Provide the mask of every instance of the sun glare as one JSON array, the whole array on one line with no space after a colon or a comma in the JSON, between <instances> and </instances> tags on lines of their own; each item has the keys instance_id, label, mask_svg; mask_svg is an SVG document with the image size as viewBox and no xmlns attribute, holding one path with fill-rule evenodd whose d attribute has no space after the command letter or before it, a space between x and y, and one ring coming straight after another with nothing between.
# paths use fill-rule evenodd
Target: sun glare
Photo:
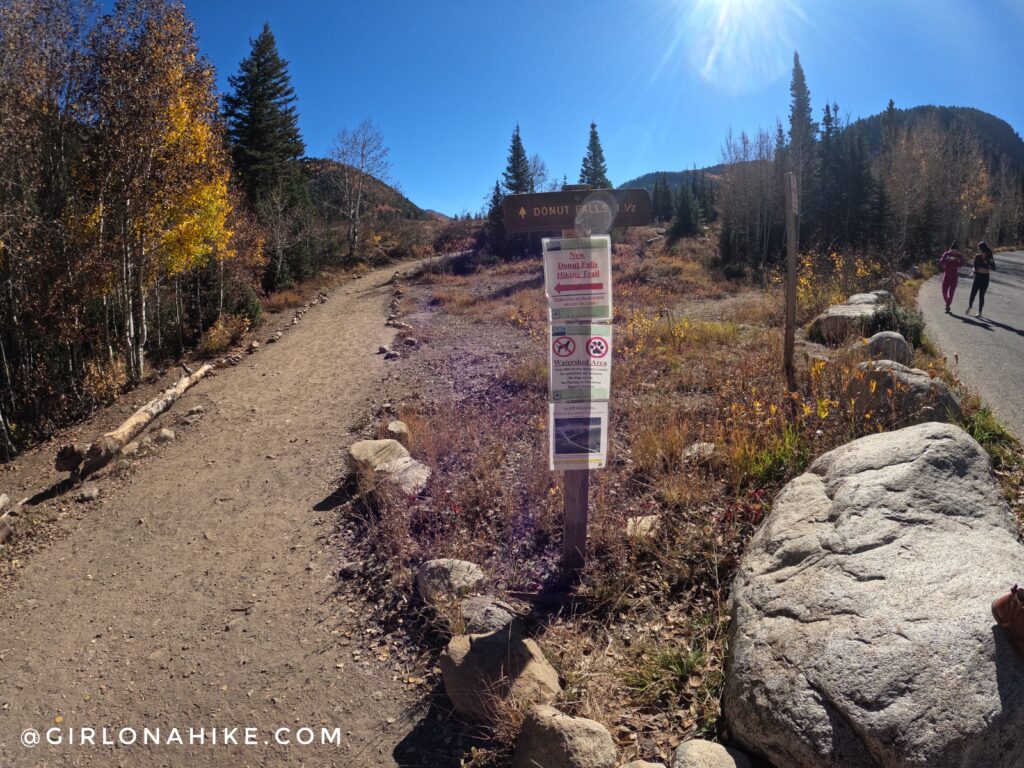
<instances>
[{"instance_id":1,"label":"sun glare","mask_svg":"<svg viewBox=\"0 0 1024 768\"><path fill-rule=\"evenodd\" d=\"M688 66L705 81L735 93L751 92L777 80L788 71L794 47L793 32L797 24L807 21L800 0L687 0L682 3L676 38L669 54L673 58L680 53L684 55Z\"/></svg>"}]
</instances>

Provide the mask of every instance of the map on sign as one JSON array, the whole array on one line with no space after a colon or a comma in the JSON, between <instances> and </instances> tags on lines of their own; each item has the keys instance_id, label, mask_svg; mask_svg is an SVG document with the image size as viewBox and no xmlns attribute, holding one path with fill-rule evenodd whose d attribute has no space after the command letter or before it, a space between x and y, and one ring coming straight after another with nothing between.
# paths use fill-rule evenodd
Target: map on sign
<instances>
[{"instance_id":1,"label":"map on sign","mask_svg":"<svg viewBox=\"0 0 1024 768\"><path fill-rule=\"evenodd\" d=\"M611 261L610 237L606 236L572 238L546 238L542 240L544 264L545 289L548 300L551 321L590 320L612 320Z\"/></svg>"},{"instance_id":2,"label":"map on sign","mask_svg":"<svg viewBox=\"0 0 1024 768\"><path fill-rule=\"evenodd\" d=\"M550 344L549 365L551 401L558 402L588 400L608 400L610 395L612 359L612 326L607 323L584 323L569 325L550 325Z\"/></svg>"},{"instance_id":3,"label":"map on sign","mask_svg":"<svg viewBox=\"0 0 1024 768\"><path fill-rule=\"evenodd\" d=\"M557 403L549 403L549 462L551 470L578 470L599 469L605 467L607 454L608 402Z\"/></svg>"}]
</instances>

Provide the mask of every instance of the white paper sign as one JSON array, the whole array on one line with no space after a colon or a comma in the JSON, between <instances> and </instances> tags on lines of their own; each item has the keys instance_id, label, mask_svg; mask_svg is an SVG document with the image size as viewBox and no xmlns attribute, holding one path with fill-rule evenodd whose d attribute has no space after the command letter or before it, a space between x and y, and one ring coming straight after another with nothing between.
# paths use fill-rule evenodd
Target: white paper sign
<instances>
[{"instance_id":1,"label":"white paper sign","mask_svg":"<svg viewBox=\"0 0 1024 768\"><path fill-rule=\"evenodd\" d=\"M608 402L584 402L574 403L558 402L549 404L549 462L551 470L582 470L599 469L605 467L607 454Z\"/></svg>"},{"instance_id":2,"label":"white paper sign","mask_svg":"<svg viewBox=\"0 0 1024 768\"><path fill-rule=\"evenodd\" d=\"M542 239L545 280L545 289L549 304L550 321L554 322L580 320L612 320L611 253L610 238L606 235L588 237L568 238L546 238Z\"/></svg>"},{"instance_id":3,"label":"white paper sign","mask_svg":"<svg viewBox=\"0 0 1024 768\"><path fill-rule=\"evenodd\" d=\"M555 402L599 400L608 400L610 395L612 360L612 326L608 323L556 324L549 326L549 352L550 392L551 400Z\"/></svg>"}]
</instances>

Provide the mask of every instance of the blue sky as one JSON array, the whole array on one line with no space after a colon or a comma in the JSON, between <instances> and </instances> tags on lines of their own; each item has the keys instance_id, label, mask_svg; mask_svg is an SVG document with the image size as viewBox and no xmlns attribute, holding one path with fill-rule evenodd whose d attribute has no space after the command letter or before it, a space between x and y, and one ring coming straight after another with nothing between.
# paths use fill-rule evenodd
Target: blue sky
<instances>
[{"instance_id":1,"label":"blue sky","mask_svg":"<svg viewBox=\"0 0 1024 768\"><path fill-rule=\"evenodd\" d=\"M477 210L503 169L512 128L519 123L527 153L540 155L556 178L578 176L591 120L596 121L614 185L650 171L716 164L726 131L755 130L787 116L792 50L799 50L817 117L827 98L853 119L881 111L891 97L899 107L934 104L978 107L1005 119L1020 133L1024 128L1024 89L1021 85L1020 31L1024 28L1024 0L503 0L309 0L287 3L276 0L186 0L204 52L215 66L223 90L265 21L269 22L289 67L299 100L300 126L310 156L324 156L338 130L368 117L381 128L391 152L392 180L418 205L450 214Z\"/></svg>"}]
</instances>

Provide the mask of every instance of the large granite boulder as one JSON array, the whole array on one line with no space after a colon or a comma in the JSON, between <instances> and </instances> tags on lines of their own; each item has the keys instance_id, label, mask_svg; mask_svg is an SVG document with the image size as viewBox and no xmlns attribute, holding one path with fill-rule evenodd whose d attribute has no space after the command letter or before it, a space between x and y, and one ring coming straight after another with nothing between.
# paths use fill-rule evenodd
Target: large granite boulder
<instances>
[{"instance_id":1,"label":"large granite boulder","mask_svg":"<svg viewBox=\"0 0 1024 768\"><path fill-rule=\"evenodd\" d=\"M869 338L858 343L851 348L851 352L862 359L881 360L890 360L905 366L910 366L913 361L913 349L900 333L892 331L883 331L875 334Z\"/></svg>"},{"instance_id":2,"label":"large granite boulder","mask_svg":"<svg viewBox=\"0 0 1024 768\"><path fill-rule=\"evenodd\" d=\"M445 690L457 712L466 719L492 725L508 715L503 702L510 701L517 707L551 703L561 691L557 671L552 667L535 641L525 637L511 628L480 635L455 635L439 659Z\"/></svg>"},{"instance_id":3,"label":"large granite boulder","mask_svg":"<svg viewBox=\"0 0 1024 768\"><path fill-rule=\"evenodd\" d=\"M550 706L535 706L528 712L521 728L512 762L512 768L614 768L617 763L617 751L611 735L606 728L596 721L580 717L571 717Z\"/></svg>"},{"instance_id":4,"label":"large granite boulder","mask_svg":"<svg viewBox=\"0 0 1024 768\"><path fill-rule=\"evenodd\" d=\"M810 339L833 345L841 344L852 337L863 335L868 323L880 306L876 303L846 303L831 306L813 320L807 334Z\"/></svg>"},{"instance_id":5,"label":"large granite boulder","mask_svg":"<svg viewBox=\"0 0 1024 768\"><path fill-rule=\"evenodd\" d=\"M392 439L358 441L351 446L349 451L351 459L357 468L373 477L376 482L382 482L406 495L415 495L424 489L429 479L431 472L430 468L412 458L407 450L399 441Z\"/></svg>"},{"instance_id":6,"label":"large granite boulder","mask_svg":"<svg viewBox=\"0 0 1024 768\"><path fill-rule=\"evenodd\" d=\"M960 401L947 384L923 370L911 368L890 360L876 360L860 364L857 372L848 384L847 393L858 415L870 412L876 416L894 416L899 423L908 424L926 421L950 421L961 417Z\"/></svg>"},{"instance_id":7,"label":"large granite boulder","mask_svg":"<svg viewBox=\"0 0 1024 768\"><path fill-rule=\"evenodd\" d=\"M732 591L732 634L723 705L731 734L743 746L786 768L981 768L1018 768L1024 764L1024 665L990 615L990 601L1023 576L1024 554L1013 517L994 480L986 452L959 427L935 422L865 437L827 453L781 491L771 513L742 560Z\"/></svg>"}]
</instances>

